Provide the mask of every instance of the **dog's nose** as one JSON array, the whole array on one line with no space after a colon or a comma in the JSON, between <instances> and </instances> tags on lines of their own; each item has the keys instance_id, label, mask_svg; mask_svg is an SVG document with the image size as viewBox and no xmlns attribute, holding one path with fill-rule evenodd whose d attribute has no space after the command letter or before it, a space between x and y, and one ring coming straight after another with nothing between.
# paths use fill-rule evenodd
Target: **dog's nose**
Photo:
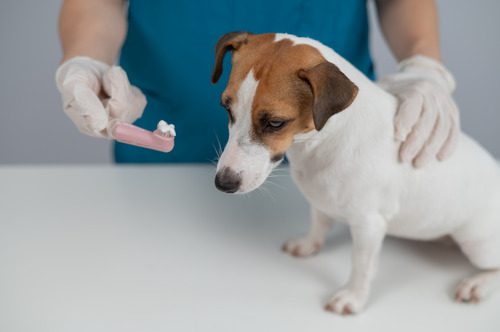
<instances>
[{"instance_id":1,"label":"dog's nose","mask_svg":"<svg viewBox=\"0 0 500 332\"><path fill-rule=\"evenodd\" d=\"M239 175L235 172L229 168L222 168L216 175L215 180L215 184L216 188L223 192L230 193L235 193L239 188L241 183L241 179Z\"/></svg>"}]
</instances>

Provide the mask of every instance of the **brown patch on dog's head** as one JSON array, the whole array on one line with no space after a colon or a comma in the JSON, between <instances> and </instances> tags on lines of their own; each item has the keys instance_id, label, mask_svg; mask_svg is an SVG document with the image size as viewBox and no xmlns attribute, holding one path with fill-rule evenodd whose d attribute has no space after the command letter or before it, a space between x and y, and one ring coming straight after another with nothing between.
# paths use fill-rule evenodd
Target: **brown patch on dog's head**
<instances>
[{"instance_id":1,"label":"brown patch on dog's head","mask_svg":"<svg viewBox=\"0 0 500 332\"><path fill-rule=\"evenodd\" d=\"M316 48L303 44L294 45L290 39L275 40L275 34L256 35L244 32L225 34L216 45L216 59L212 79L213 84L221 77L223 57L227 51L232 51L232 68L228 84L221 98L221 102L230 114L231 123L239 120L233 117L231 106L237 103L237 94L241 83L252 69L258 84L251 111L252 127L251 136L253 140L267 146L271 153L273 161L279 161L292 143L294 135L315 129L321 130L330 117L348 107L357 95L358 89L335 65L326 61Z\"/></svg>"}]
</instances>

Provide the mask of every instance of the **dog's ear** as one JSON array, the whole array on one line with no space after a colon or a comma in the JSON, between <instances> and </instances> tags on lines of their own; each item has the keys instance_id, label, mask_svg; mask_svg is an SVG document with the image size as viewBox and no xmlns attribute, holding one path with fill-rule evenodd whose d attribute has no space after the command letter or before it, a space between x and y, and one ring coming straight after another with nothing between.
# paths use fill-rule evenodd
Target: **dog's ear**
<instances>
[{"instance_id":1,"label":"dog's ear","mask_svg":"<svg viewBox=\"0 0 500 332\"><path fill-rule=\"evenodd\" d=\"M358 92L358 87L339 70L337 66L329 62L323 62L309 69L303 69L298 72L299 77L307 82L312 90L313 98L313 119L316 130L321 130L329 118L333 115L340 112L350 106L354 100Z\"/></svg>"},{"instance_id":2,"label":"dog's ear","mask_svg":"<svg viewBox=\"0 0 500 332\"><path fill-rule=\"evenodd\" d=\"M224 55L229 51L237 50L240 46L247 43L249 34L248 32L231 32L222 36L218 41L215 48L215 62L211 79L212 83L216 83L219 79L222 73Z\"/></svg>"}]
</instances>

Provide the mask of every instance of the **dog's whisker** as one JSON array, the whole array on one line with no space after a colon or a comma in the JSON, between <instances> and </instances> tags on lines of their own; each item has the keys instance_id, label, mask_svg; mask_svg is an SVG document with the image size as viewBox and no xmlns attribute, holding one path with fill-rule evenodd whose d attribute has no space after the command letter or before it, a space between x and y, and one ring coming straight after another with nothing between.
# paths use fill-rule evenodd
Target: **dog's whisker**
<instances>
[{"instance_id":1,"label":"dog's whisker","mask_svg":"<svg viewBox=\"0 0 500 332\"><path fill-rule=\"evenodd\" d=\"M218 158L216 157L214 158L207 158L206 161L207 161L211 164L217 166L217 164Z\"/></svg>"},{"instance_id":2,"label":"dog's whisker","mask_svg":"<svg viewBox=\"0 0 500 332\"><path fill-rule=\"evenodd\" d=\"M215 136L217 141L218 147L218 154L220 160L220 156L222 153L222 148L219 137L218 136L216 132L214 131Z\"/></svg>"},{"instance_id":3,"label":"dog's whisker","mask_svg":"<svg viewBox=\"0 0 500 332\"><path fill-rule=\"evenodd\" d=\"M216 155L215 160L210 160L212 161L216 161L216 162L220 159L220 155L218 151L217 152L217 148L213 145L214 151Z\"/></svg>"},{"instance_id":4,"label":"dog's whisker","mask_svg":"<svg viewBox=\"0 0 500 332\"><path fill-rule=\"evenodd\" d=\"M268 183L275 186L276 187L280 189L285 191L286 189L286 188L272 181L268 180L267 183Z\"/></svg>"},{"instance_id":5,"label":"dog's whisker","mask_svg":"<svg viewBox=\"0 0 500 332\"><path fill-rule=\"evenodd\" d=\"M278 173L274 174L275 173L271 174L270 173L269 177L275 177L284 178L289 176L288 174L284 173Z\"/></svg>"},{"instance_id":6,"label":"dog's whisker","mask_svg":"<svg viewBox=\"0 0 500 332\"><path fill-rule=\"evenodd\" d=\"M274 177L278 177L282 178L290 176L288 170L284 169L274 169L269 176L269 177L273 178Z\"/></svg>"},{"instance_id":7,"label":"dog's whisker","mask_svg":"<svg viewBox=\"0 0 500 332\"><path fill-rule=\"evenodd\" d=\"M288 176L279 174L272 174L274 175L270 175L269 174L268 179L272 178L283 179L281 178L285 178Z\"/></svg>"},{"instance_id":8,"label":"dog's whisker","mask_svg":"<svg viewBox=\"0 0 500 332\"><path fill-rule=\"evenodd\" d=\"M261 186L257 188L256 192L260 195L264 196L264 192L262 186Z\"/></svg>"},{"instance_id":9,"label":"dog's whisker","mask_svg":"<svg viewBox=\"0 0 500 332\"><path fill-rule=\"evenodd\" d=\"M269 189L264 186L266 185L262 185L258 188L262 191L259 192L265 193L275 202L276 202L276 198L272 195L270 190Z\"/></svg>"},{"instance_id":10,"label":"dog's whisker","mask_svg":"<svg viewBox=\"0 0 500 332\"><path fill-rule=\"evenodd\" d=\"M297 139L292 142L295 143L303 143L308 142L319 141L322 139L320 138L308 138L306 139Z\"/></svg>"}]
</instances>

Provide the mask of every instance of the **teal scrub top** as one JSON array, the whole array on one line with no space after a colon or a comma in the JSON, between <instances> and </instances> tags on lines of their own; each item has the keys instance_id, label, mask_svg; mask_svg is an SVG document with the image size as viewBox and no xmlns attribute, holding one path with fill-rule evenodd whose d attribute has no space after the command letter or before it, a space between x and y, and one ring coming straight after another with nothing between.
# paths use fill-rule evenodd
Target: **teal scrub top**
<instances>
[{"instance_id":1,"label":"teal scrub top","mask_svg":"<svg viewBox=\"0 0 500 332\"><path fill-rule=\"evenodd\" d=\"M176 125L177 136L174 150L166 154L119 143L114 144L115 161L119 163L160 163L164 162L205 163L215 160L219 143L224 146L228 135L228 123L227 114L220 106L219 100L229 73L230 61L226 59L224 73L218 85L211 85L210 78L214 60L214 47L219 37L230 31L247 31L255 33L276 32L285 32L318 40L334 49L370 77L374 77L373 66L369 51L369 32L366 0L281 0L129 0L128 31L121 53L120 64L127 73L131 82L143 91L147 98L148 103L143 115L135 124L152 131L161 118Z\"/></svg>"}]
</instances>

